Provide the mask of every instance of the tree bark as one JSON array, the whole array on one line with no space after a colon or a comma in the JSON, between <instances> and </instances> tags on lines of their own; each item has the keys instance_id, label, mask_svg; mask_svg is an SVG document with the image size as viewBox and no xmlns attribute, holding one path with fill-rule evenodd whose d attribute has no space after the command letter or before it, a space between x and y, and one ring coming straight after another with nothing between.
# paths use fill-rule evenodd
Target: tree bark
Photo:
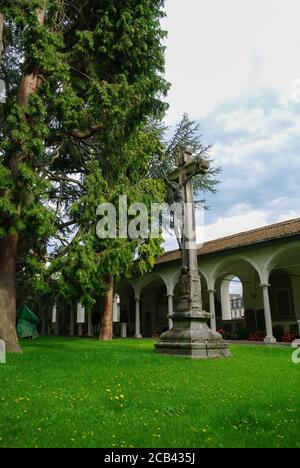
<instances>
[{"instance_id":1,"label":"tree bark","mask_svg":"<svg viewBox=\"0 0 300 468\"><path fill-rule=\"evenodd\" d=\"M101 323L101 326L99 340L106 341L111 341L113 333L113 286L114 284L113 275L109 274L106 279L107 284L108 288L105 298L104 308L103 315Z\"/></svg>"},{"instance_id":2,"label":"tree bark","mask_svg":"<svg viewBox=\"0 0 300 468\"><path fill-rule=\"evenodd\" d=\"M8 351L13 352L21 352L16 332L16 262L18 247L18 234L10 234L0 240L0 338L4 340ZM34 73L29 75L24 74L21 79L18 92L17 102L20 107L26 107L31 93L35 93L37 91L40 81L38 73ZM10 157L9 166L14 178L17 178L18 166L23 160L25 155L18 151ZM44 24L46 10L42 9L37 12L37 17L40 24ZM3 35L3 15L0 15L0 28ZM18 205L18 211L21 212L21 205Z\"/></svg>"},{"instance_id":3,"label":"tree bark","mask_svg":"<svg viewBox=\"0 0 300 468\"><path fill-rule=\"evenodd\" d=\"M17 253L18 235L14 234L0 240L0 339L5 340L7 351L12 352L21 352L17 337L16 330L16 259Z\"/></svg>"},{"instance_id":4,"label":"tree bark","mask_svg":"<svg viewBox=\"0 0 300 468\"><path fill-rule=\"evenodd\" d=\"M0 15L0 65L2 60L3 45L3 41L4 23L4 16L1 12Z\"/></svg>"}]
</instances>

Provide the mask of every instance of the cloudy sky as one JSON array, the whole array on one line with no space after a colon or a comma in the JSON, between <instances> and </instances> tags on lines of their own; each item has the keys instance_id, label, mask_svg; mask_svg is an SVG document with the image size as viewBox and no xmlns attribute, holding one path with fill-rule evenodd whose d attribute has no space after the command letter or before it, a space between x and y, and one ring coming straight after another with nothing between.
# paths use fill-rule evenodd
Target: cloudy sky
<instances>
[{"instance_id":1,"label":"cloudy sky","mask_svg":"<svg viewBox=\"0 0 300 468\"><path fill-rule=\"evenodd\" d=\"M223 168L218 194L207 198L211 209L206 214L205 240L212 239L300 216L300 30L299 26L300 0L166 0L167 17L163 23L168 32L166 57L167 79L173 85L168 98L170 108L165 121L172 127L185 111L201 123L204 142L213 145L213 155L217 164Z\"/></svg>"}]
</instances>

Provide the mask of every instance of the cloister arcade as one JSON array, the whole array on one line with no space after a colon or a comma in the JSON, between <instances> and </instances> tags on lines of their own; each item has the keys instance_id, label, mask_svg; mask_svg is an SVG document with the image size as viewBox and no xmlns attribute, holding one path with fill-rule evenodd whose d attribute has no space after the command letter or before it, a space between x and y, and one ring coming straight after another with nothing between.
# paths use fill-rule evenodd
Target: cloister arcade
<instances>
[{"instance_id":1,"label":"cloister arcade","mask_svg":"<svg viewBox=\"0 0 300 468\"><path fill-rule=\"evenodd\" d=\"M244 304L247 325L256 330L265 331L264 341L269 344L281 339L280 333L292 331L297 335L300 316L300 241L298 237L291 237L253 245L239 246L235 248L202 254L200 248L198 257L199 271L201 276L203 308L211 312L210 327L215 330L232 320L230 308L229 284L232 279L238 277L242 283ZM134 336L152 337L157 335L173 325L170 317L176 308L176 291L180 269L180 259L158 262L153 273L141 280L128 281L131 285L135 305L134 314L131 308L131 321L129 329L134 329ZM122 307L126 308L126 297L120 293ZM279 334L274 331L278 328L282 330Z\"/></svg>"},{"instance_id":2,"label":"cloister arcade","mask_svg":"<svg viewBox=\"0 0 300 468\"><path fill-rule=\"evenodd\" d=\"M265 343L273 343L281 340L284 333L291 331L297 336L299 332L300 316L300 218L209 242L198 248L198 263L202 286L202 295L203 309L211 313L210 325L213 330L227 328L234 320L230 313L229 285L233 278L239 278L242 284L245 318L237 318L237 323L241 328L262 332ZM152 273L144 277L121 281L115 285L115 296L120 308L120 322L124 324L123 328L115 326L116 336L142 338L156 337L172 326L171 316L176 309L178 284L181 264L179 251L167 252L158 260ZM56 324L47 327L44 319L42 319L42 332L47 333L52 328L56 334L85 335L89 336L96 335L99 331L103 301L100 297L92 311L85 315L80 308L74 311L69 306L64 313L57 313Z\"/></svg>"}]
</instances>

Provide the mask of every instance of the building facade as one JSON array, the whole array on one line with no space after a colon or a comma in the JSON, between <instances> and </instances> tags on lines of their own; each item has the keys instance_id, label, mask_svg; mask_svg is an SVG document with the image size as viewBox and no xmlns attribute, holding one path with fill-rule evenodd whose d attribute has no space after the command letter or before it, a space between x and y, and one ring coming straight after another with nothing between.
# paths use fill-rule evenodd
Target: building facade
<instances>
[{"instance_id":1,"label":"building facade","mask_svg":"<svg viewBox=\"0 0 300 468\"><path fill-rule=\"evenodd\" d=\"M213 330L228 330L226 337L246 339L255 332L267 343L281 342L287 332L292 332L296 337L299 333L300 309L300 218L207 242L198 248L198 264L201 277L203 308L211 313L210 325ZM152 273L142 278L121 281L116 285L115 292L120 310L120 322L126 324L115 328L116 336L122 331L122 336L135 337L157 337L172 325L171 315L176 310L178 282L181 263L179 250L166 253L158 259ZM86 317L85 323L78 327L74 313L70 312L70 326L71 334L76 334L79 327L79 333L91 335L99 330L101 304L97 304L96 309ZM230 297L229 284L234 278L239 278L243 287L243 297ZM68 316L59 318L67 325L69 320ZM65 326L66 334L69 326Z\"/></svg>"},{"instance_id":2,"label":"building facade","mask_svg":"<svg viewBox=\"0 0 300 468\"><path fill-rule=\"evenodd\" d=\"M241 294L230 294L231 314L231 319L240 319L244 318L244 313L243 298Z\"/></svg>"}]
</instances>

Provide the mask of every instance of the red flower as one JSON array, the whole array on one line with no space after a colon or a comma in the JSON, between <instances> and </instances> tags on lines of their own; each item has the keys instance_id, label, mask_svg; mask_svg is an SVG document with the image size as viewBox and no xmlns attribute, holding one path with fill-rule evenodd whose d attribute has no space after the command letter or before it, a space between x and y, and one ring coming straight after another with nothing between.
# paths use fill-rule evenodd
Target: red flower
<instances>
[{"instance_id":1,"label":"red flower","mask_svg":"<svg viewBox=\"0 0 300 468\"><path fill-rule=\"evenodd\" d=\"M251 333L248 338L249 341L253 341L262 342L263 340L263 336L260 334L256 332L252 333Z\"/></svg>"},{"instance_id":2,"label":"red flower","mask_svg":"<svg viewBox=\"0 0 300 468\"><path fill-rule=\"evenodd\" d=\"M296 337L295 337L294 333L290 332L285 332L282 338L282 342L291 343L295 340Z\"/></svg>"}]
</instances>

